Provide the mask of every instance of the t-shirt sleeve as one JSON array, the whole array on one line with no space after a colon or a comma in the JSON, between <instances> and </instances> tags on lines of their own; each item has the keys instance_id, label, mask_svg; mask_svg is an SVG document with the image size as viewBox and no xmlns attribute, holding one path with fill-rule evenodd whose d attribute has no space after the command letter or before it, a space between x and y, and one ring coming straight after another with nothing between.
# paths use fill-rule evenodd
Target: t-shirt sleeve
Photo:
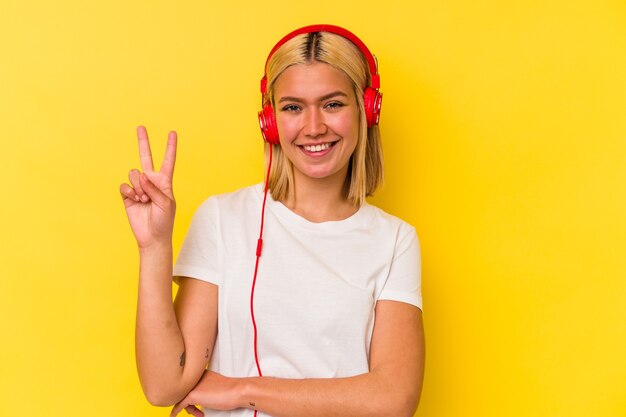
<instances>
[{"instance_id":1,"label":"t-shirt sleeve","mask_svg":"<svg viewBox=\"0 0 626 417\"><path fill-rule=\"evenodd\" d=\"M381 300L392 300L405 302L416 306L422 310L421 279L421 258L419 241L414 228L407 224L403 224L398 233L391 265L386 283L378 299Z\"/></svg>"},{"instance_id":2,"label":"t-shirt sleeve","mask_svg":"<svg viewBox=\"0 0 626 417\"><path fill-rule=\"evenodd\" d=\"M219 240L220 239L219 212L216 198L209 198L199 206L194 215L178 256L173 268L174 281L178 282L177 278L183 276L197 279L219 285L220 275L220 264L221 260Z\"/></svg>"}]
</instances>

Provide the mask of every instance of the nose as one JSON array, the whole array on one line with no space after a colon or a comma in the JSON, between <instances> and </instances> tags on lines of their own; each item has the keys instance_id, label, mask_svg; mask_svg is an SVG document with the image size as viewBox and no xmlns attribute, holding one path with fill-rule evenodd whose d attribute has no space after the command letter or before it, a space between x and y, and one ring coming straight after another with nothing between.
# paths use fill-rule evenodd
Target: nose
<instances>
[{"instance_id":1,"label":"nose","mask_svg":"<svg viewBox=\"0 0 626 417\"><path fill-rule=\"evenodd\" d=\"M317 108L313 108L309 110L308 109L305 119L304 133L308 136L313 137L317 137L322 135L327 132L327 126L325 122L323 112L322 114L322 109Z\"/></svg>"}]
</instances>

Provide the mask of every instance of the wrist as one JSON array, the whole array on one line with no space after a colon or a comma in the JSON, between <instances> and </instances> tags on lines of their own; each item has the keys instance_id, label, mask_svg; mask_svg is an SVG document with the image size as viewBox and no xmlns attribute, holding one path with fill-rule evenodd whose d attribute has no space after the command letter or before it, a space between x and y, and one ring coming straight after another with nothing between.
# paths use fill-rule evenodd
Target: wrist
<instances>
[{"instance_id":1,"label":"wrist","mask_svg":"<svg viewBox=\"0 0 626 417\"><path fill-rule=\"evenodd\" d=\"M149 244L143 245L138 246L140 257L161 256L167 255L173 253L172 244L172 240L165 240L155 241Z\"/></svg>"},{"instance_id":2,"label":"wrist","mask_svg":"<svg viewBox=\"0 0 626 417\"><path fill-rule=\"evenodd\" d=\"M257 403L258 401L258 384L262 378L260 377L249 377L247 378L240 378L239 381L241 388L237 391L241 393L241 397L239 402L241 407L249 409L256 410L258 405Z\"/></svg>"},{"instance_id":3,"label":"wrist","mask_svg":"<svg viewBox=\"0 0 626 417\"><path fill-rule=\"evenodd\" d=\"M171 242L162 242L139 248L139 254L140 282L147 280L149 282L159 282L171 284L172 279L173 251Z\"/></svg>"}]
</instances>

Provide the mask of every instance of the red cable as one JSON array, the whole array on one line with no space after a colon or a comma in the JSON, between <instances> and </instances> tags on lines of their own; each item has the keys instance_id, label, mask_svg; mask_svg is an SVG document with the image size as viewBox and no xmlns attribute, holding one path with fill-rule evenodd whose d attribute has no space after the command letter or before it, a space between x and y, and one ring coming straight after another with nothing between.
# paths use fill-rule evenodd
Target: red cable
<instances>
[{"instance_id":1,"label":"red cable","mask_svg":"<svg viewBox=\"0 0 626 417\"><path fill-rule=\"evenodd\" d=\"M270 144L269 149L269 161L265 180L264 195L262 206L260 231L259 238L257 243L255 267L250 299L250 310L254 333L254 354L258 375L263 377L258 357L257 343L258 335L257 327L254 312L254 294L260 257L261 255L263 242L262 235L263 237L264 218L266 202L267 197L270 171L272 163L272 155L273 145ZM258 411L255 409L254 416L256 417Z\"/></svg>"}]
</instances>

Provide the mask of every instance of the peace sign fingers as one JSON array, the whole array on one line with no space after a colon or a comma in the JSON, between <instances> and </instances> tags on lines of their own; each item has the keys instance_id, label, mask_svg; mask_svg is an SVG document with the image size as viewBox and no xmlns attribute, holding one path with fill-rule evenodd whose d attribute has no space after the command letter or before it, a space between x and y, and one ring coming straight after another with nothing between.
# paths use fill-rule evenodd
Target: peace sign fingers
<instances>
[{"instance_id":1,"label":"peace sign fingers","mask_svg":"<svg viewBox=\"0 0 626 417\"><path fill-rule=\"evenodd\" d=\"M137 126L137 133L141 166L143 171L149 173L154 172L154 167L151 150L146 128L143 126ZM159 173L160 173L170 180L172 179L176 159L177 139L177 133L174 131L170 131L168 135L168 140L164 158Z\"/></svg>"}]
</instances>

